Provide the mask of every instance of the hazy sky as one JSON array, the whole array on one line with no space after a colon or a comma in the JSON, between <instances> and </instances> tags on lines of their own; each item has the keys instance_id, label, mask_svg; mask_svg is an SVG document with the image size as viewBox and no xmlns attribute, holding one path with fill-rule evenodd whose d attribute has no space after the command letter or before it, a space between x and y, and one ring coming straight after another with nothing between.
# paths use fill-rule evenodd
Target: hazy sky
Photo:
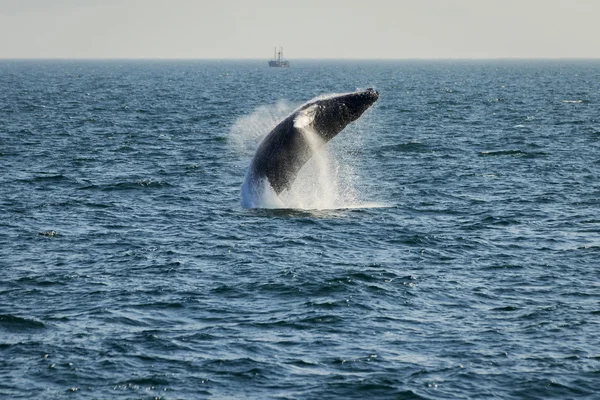
<instances>
[{"instance_id":1,"label":"hazy sky","mask_svg":"<svg viewBox=\"0 0 600 400\"><path fill-rule=\"evenodd\" d=\"M283 45L287 59L315 58L600 58L600 0L259 0L0 0L0 58L271 58L275 45Z\"/></svg>"}]
</instances>

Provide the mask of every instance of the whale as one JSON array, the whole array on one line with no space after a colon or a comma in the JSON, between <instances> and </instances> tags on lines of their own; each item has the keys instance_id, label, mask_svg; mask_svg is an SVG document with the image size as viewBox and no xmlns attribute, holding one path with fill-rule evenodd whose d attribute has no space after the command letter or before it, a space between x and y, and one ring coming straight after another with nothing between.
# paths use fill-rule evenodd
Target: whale
<instances>
[{"instance_id":1,"label":"whale","mask_svg":"<svg viewBox=\"0 0 600 400\"><path fill-rule=\"evenodd\" d=\"M248 168L242 188L242 205L247 208L257 207L260 198L265 190L271 190L277 195L291 188L300 170L319 148L331 140L350 123L358 119L379 97L379 93L372 88L360 91L316 97L301 106L276 125L274 129L268 133L260 143ZM307 132L314 133L319 139L316 144Z\"/></svg>"}]
</instances>

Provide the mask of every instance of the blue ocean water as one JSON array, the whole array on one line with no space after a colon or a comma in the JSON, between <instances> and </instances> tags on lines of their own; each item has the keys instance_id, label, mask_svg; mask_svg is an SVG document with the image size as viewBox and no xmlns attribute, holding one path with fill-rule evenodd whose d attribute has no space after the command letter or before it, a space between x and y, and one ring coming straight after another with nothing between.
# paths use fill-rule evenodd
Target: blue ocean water
<instances>
[{"instance_id":1,"label":"blue ocean water","mask_svg":"<svg viewBox=\"0 0 600 400\"><path fill-rule=\"evenodd\" d=\"M273 398L288 399L367 398L448 399L475 398L528 399L599 398L600 390L600 61L293 61L290 69L268 68L266 61L0 61L0 68L0 396L12 399L103 398ZM316 95L351 91L375 86L381 96L374 106L328 144L326 163L306 168L328 168L325 185L302 193L296 206L276 209L242 209L239 188L259 139L286 113ZM327 194L327 181L336 189L334 202L319 203ZM309 185L315 174L307 173L297 185Z\"/></svg>"}]
</instances>

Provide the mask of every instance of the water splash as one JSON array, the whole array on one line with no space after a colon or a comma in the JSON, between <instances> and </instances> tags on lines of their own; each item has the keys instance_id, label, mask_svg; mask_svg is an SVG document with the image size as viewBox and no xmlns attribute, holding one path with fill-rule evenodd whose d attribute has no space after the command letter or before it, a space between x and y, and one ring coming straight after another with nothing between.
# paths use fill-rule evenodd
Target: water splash
<instances>
[{"instance_id":1,"label":"water splash","mask_svg":"<svg viewBox=\"0 0 600 400\"><path fill-rule=\"evenodd\" d=\"M335 140L325 145L317 133L308 128L300 129L307 139L313 153L311 159L302 167L291 188L277 195L266 179L257 180L247 172L241 191L241 203L244 208L291 209L316 210L358 208L371 208L379 205L362 201L358 186L358 178L354 166L355 160L349 156L352 148L360 146L361 142L359 132L342 132L344 140ZM296 109L284 102L279 102L272 107L260 107L252 114L241 118L235 123L230 133L231 142L243 159L253 154L261 140L280 121Z\"/></svg>"},{"instance_id":2,"label":"water splash","mask_svg":"<svg viewBox=\"0 0 600 400\"><path fill-rule=\"evenodd\" d=\"M303 166L290 190L286 190L279 195L280 199L287 208L304 209L334 209L345 208L358 203L358 192L355 187L356 179L352 166L348 164L343 164L341 157L336 157L330 146L325 145L319 135L311 129L305 128L301 130L308 142L314 156Z\"/></svg>"},{"instance_id":3,"label":"water splash","mask_svg":"<svg viewBox=\"0 0 600 400\"><path fill-rule=\"evenodd\" d=\"M275 104L270 106L259 106L253 113L238 118L230 130L228 137L228 142L232 147L234 151L249 162L261 140L282 120L296 108L285 101L280 101Z\"/></svg>"}]
</instances>

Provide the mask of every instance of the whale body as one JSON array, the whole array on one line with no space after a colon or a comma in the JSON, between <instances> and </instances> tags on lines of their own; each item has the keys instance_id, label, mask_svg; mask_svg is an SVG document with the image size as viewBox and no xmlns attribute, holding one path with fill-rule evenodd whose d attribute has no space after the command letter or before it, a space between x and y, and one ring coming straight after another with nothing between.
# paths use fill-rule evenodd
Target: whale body
<instances>
[{"instance_id":1,"label":"whale body","mask_svg":"<svg viewBox=\"0 0 600 400\"><path fill-rule=\"evenodd\" d=\"M264 191L270 188L277 196L285 190L289 190L294 182L300 170L312 156L315 150L332 139L351 122L359 118L379 97L378 92L370 88L363 91L333 95L324 97L318 97L306 103L284 119L262 140L248 169L242 189L242 205L249 208L257 206L257 201ZM316 149L305 131L314 132L320 139Z\"/></svg>"}]
</instances>

